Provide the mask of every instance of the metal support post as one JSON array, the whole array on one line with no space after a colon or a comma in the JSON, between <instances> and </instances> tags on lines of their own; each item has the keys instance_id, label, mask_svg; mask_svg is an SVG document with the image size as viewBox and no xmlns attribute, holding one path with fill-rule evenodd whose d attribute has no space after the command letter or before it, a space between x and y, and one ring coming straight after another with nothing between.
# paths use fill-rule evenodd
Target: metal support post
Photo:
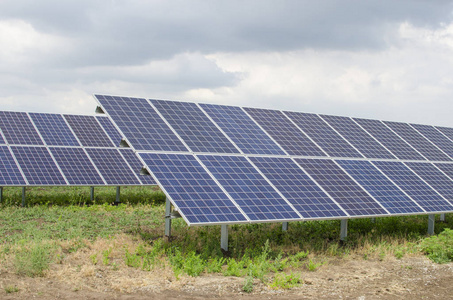
<instances>
[{"instance_id":1,"label":"metal support post","mask_svg":"<svg viewBox=\"0 0 453 300\"><path fill-rule=\"evenodd\" d=\"M116 198L115 203L116 205L120 203L120 186L117 186L116 193Z\"/></svg>"},{"instance_id":2,"label":"metal support post","mask_svg":"<svg viewBox=\"0 0 453 300\"><path fill-rule=\"evenodd\" d=\"M90 187L90 198L91 202L94 202L94 187L92 187L94 186Z\"/></svg>"},{"instance_id":3,"label":"metal support post","mask_svg":"<svg viewBox=\"0 0 453 300\"><path fill-rule=\"evenodd\" d=\"M25 207L26 205L26 187L22 187L22 207Z\"/></svg>"},{"instance_id":4,"label":"metal support post","mask_svg":"<svg viewBox=\"0 0 453 300\"><path fill-rule=\"evenodd\" d=\"M170 237L171 233L171 203L167 197L166 202L165 219L165 236Z\"/></svg>"},{"instance_id":5,"label":"metal support post","mask_svg":"<svg viewBox=\"0 0 453 300\"><path fill-rule=\"evenodd\" d=\"M228 251L228 225L221 225L221 249Z\"/></svg>"},{"instance_id":6,"label":"metal support post","mask_svg":"<svg viewBox=\"0 0 453 300\"><path fill-rule=\"evenodd\" d=\"M433 214L431 215L429 215L428 224L428 235L432 235L434 234L435 220L435 215Z\"/></svg>"},{"instance_id":7,"label":"metal support post","mask_svg":"<svg viewBox=\"0 0 453 300\"><path fill-rule=\"evenodd\" d=\"M347 233L348 219L342 219L341 222L340 239L341 241L345 241L347 237Z\"/></svg>"},{"instance_id":8,"label":"metal support post","mask_svg":"<svg viewBox=\"0 0 453 300\"><path fill-rule=\"evenodd\" d=\"M445 222L445 214L441 214L440 217L440 221Z\"/></svg>"},{"instance_id":9,"label":"metal support post","mask_svg":"<svg viewBox=\"0 0 453 300\"><path fill-rule=\"evenodd\" d=\"M371 218L371 223L376 223L376 218Z\"/></svg>"},{"instance_id":10,"label":"metal support post","mask_svg":"<svg viewBox=\"0 0 453 300\"><path fill-rule=\"evenodd\" d=\"M282 231L287 231L288 229L288 222L283 222L282 225Z\"/></svg>"}]
</instances>

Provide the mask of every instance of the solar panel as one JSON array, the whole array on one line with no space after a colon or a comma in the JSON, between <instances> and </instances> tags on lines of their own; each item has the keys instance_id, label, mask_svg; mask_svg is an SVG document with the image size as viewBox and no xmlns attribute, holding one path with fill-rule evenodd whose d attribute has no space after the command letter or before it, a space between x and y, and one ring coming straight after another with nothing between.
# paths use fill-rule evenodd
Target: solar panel
<instances>
[{"instance_id":1,"label":"solar panel","mask_svg":"<svg viewBox=\"0 0 453 300\"><path fill-rule=\"evenodd\" d=\"M453 180L453 164L439 163L435 163L435 166L439 168L441 170L449 177Z\"/></svg>"},{"instance_id":2,"label":"solar panel","mask_svg":"<svg viewBox=\"0 0 453 300\"><path fill-rule=\"evenodd\" d=\"M388 213L372 198L355 182L337 165L332 160L322 159L295 159L298 164L302 166L309 175L350 215L355 216L387 215Z\"/></svg>"},{"instance_id":3,"label":"solar panel","mask_svg":"<svg viewBox=\"0 0 453 300\"><path fill-rule=\"evenodd\" d=\"M84 147L113 147L113 144L100 125L96 120L94 116L72 115L63 115L80 141Z\"/></svg>"},{"instance_id":4,"label":"solar panel","mask_svg":"<svg viewBox=\"0 0 453 300\"><path fill-rule=\"evenodd\" d=\"M317 146L302 132L280 111L254 108L244 108L245 111L290 155L313 156L326 156L318 146Z\"/></svg>"},{"instance_id":5,"label":"solar panel","mask_svg":"<svg viewBox=\"0 0 453 300\"><path fill-rule=\"evenodd\" d=\"M110 96L94 95L103 108L109 115L127 139L130 144L137 150L175 151L188 151L188 150L170 128L145 99L141 98L117 97Z\"/></svg>"},{"instance_id":6,"label":"solar panel","mask_svg":"<svg viewBox=\"0 0 453 300\"><path fill-rule=\"evenodd\" d=\"M426 160L423 157L392 131L380 121L374 120L354 118L355 121L382 144L396 156L400 159L417 160Z\"/></svg>"},{"instance_id":7,"label":"solar panel","mask_svg":"<svg viewBox=\"0 0 453 300\"><path fill-rule=\"evenodd\" d=\"M12 146L11 149L29 184L37 186L58 185L66 185L66 182L60 171L48 151L45 147Z\"/></svg>"},{"instance_id":8,"label":"solar panel","mask_svg":"<svg viewBox=\"0 0 453 300\"><path fill-rule=\"evenodd\" d=\"M441 195L452 203L453 203L453 181L432 164L430 163L425 163L405 162L406 165Z\"/></svg>"},{"instance_id":9,"label":"solar panel","mask_svg":"<svg viewBox=\"0 0 453 300\"><path fill-rule=\"evenodd\" d=\"M365 131L350 118L346 117L333 116L327 115L319 115L327 122L358 150L367 158L390 159L396 159L396 157L394 156Z\"/></svg>"},{"instance_id":10,"label":"solar panel","mask_svg":"<svg viewBox=\"0 0 453 300\"><path fill-rule=\"evenodd\" d=\"M106 182L110 185L140 185L140 183L126 162L120 154L117 149L97 148L87 148L86 150L97 168Z\"/></svg>"},{"instance_id":11,"label":"solar panel","mask_svg":"<svg viewBox=\"0 0 453 300\"><path fill-rule=\"evenodd\" d=\"M96 116L96 118L108 135L116 147L119 147L120 144L122 139L122 136L115 127L109 118L107 117Z\"/></svg>"},{"instance_id":12,"label":"solar panel","mask_svg":"<svg viewBox=\"0 0 453 300\"><path fill-rule=\"evenodd\" d=\"M428 212L440 212L451 211L453 207L415 174L406 166L401 162L379 161L374 161L373 164L377 167L407 194L423 208Z\"/></svg>"},{"instance_id":13,"label":"solar panel","mask_svg":"<svg viewBox=\"0 0 453 300\"><path fill-rule=\"evenodd\" d=\"M315 141L317 145L332 157L341 157L362 158L363 156L358 152L353 147L318 116L314 114L301 113L297 112L283 112L295 122L298 127L302 129L305 133Z\"/></svg>"},{"instance_id":14,"label":"solar panel","mask_svg":"<svg viewBox=\"0 0 453 300\"><path fill-rule=\"evenodd\" d=\"M451 140L453 141L453 128L444 127L436 126L435 128L439 130L440 131Z\"/></svg>"},{"instance_id":15,"label":"solar panel","mask_svg":"<svg viewBox=\"0 0 453 300\"><path fill-rule=\"evenodd\" d=\"M369 193L392 214L396 214L419 213L424 212L415 202L406 195L374 166L369 161L345 160L336 160L337 163Z\"/></svg>"},{"instance_id":16,"label":"solar panel","mask_svg":"<svg viewBox=\"0 0 453 300\"><path fill-rule=\"evenodd\" d=\"M39 113L30 113L30 116L47 145L58 146L79 146L79 143L72 132L62 116L57 114Z\"/></svg>"},{"instance_id":17,"label":"solar panel","mask_svg":"<svg viewBox=\"0 0 453 300\"><path fill-rule=\"evenodd\" d=\"M432 142L443 151L448 155L453 158L453 142L433 126L425 125L413 124L409 124L415 129Z\"/></svg>"},{"instance_id":18,"label":"solar panel","mask_svg":"<svg viewBox=\"0 0 453 300\"><path fill-rule=\"evenodd\" d=\"M347 216L335 202L317 186L315 182L308 177L300 167L289 158L279 157L281 158L271 157L251 157L249 158L283 195L304 218L324 218L343 217Z\"/></svg>"},{"instance_id":19,"label":"solar panel","mask_svg":"<svg viewBox=\"0 0 453 300\"><path fill-rule=\"evenodd\" d=\"M139 154L146 164L149 170L158 181L160 185L176 207L189 224L217 223L230 222L228 223L241 222L246 222L247 220L241 212L222 190L193 155L177 154L167 154L141 153Z\"/></svg>"},{"instance_id":20,"label":"solar panel","mask_svg":"<svg viewBox=\"0 0 453 300\"><path fill-rule=\"evenodd\" d=\"M245 157L239 156L223 156L202 155L197 156L235 201L251 221L270 221L300 219L297 213L291 207L275 190L250 163Z\"/></svg>"},{"instance_id":21,"label":"solar panel","mask_svg":"<svg viewBox=\"0 0 453 300\"><path fill-rule=\"evenodd\" d=\"M200 109L195 103L158 100L151 100L152 103L189 147L193 152L224 153L240 153L227 138L215 125Z\"/></svg>"},{"instance_id":22,"label":"solar panel","mask_svg":"<svg viewBox=\"0 0 453 300\"><path fill-rule=\"evenodd\" d=\"M429 160L438 161L451 161L451 159L435 146L428 140L419 133L408 124L404 123L394 122L385 121L384 123L388 126L413 147Z\"/></svg>"},{"instance_id":23,"label":"solar panel","mask_svg":"<svg viewBox=\"0 0 453 300\"><path fill-rule=\"evenodd\" d=\"M234 142L245 154L263 154L286 155L273 140L239 107L207 104L199 104L202 108Z\"/></svg>"},{"instance_id":24,"label":"solar panel","mask_svg":"<svg viewBox=\"0 0 453 300\"><path fill-rule=\"evenodd\" d=\"M141 170L144 165L143 164L136 155L133 150L125 148L119 148L120 152L123 156L124 158L129 164L135 173L135 174L139 176L140 181L145 185L156 185L156 183L152 176L140 175Z\"/></svg>"},{"instance_id":25,"label":"solar panel","mask_svg":"<svg viewBox=\"0 0 453 300\"><path fill-rule=\"evenodd\" d=\"M95 168L87 155L82 148L51 147L50 150L67 180L70 185L106 185Z\"/></svg>"},{"instance_id":26,"label":"solar panel","mask_svg":"<svg viewBox=\"0 0 453 300\"><path fill-rule=\"evenodd\" d=\"M0 135L0 144L6 144L6 143L3 137Z\"/></svg>"},{"instance_id":27,"label":"solar panel","mask_svg":"<svg viewBox=\"0 0 453 300\"><path fill-rule=\"evenodd\" d=\"M33 125L27 114L23 112L18 112L0 111L0 127L6 139L9 144L24 145L44 145L39 135Z\"/></svg>"},{"instance_id":28,"label":"solar panel","mask_svg":"<svg viewBox=\"0 0 453 300\"><path fill-rule=\"evenodd\" d=\"M16 163L7 146L0 146L0 186L10 186L12 185L23 186L27 185Z\"/></svg>"}]
</instances>

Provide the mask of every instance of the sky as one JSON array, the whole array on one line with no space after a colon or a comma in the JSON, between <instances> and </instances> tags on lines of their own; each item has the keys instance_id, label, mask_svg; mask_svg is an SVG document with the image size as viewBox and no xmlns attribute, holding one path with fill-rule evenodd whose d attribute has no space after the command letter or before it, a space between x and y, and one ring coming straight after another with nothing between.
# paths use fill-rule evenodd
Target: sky
<instances>
[{"instance_id":1,"label":"sky","mask_svg":"<svg viewBox=\"0 0 453 300\"><path fill-rule=\"evenodd\" d=\"M321 1L216 0L190 1L83 0L73 1L49 0L0 0L0 110L92 114L97 106L92 94L102 94L246 106L418 123L453 127L453 2L437 0Z\"/></svg>"}]
</instances>

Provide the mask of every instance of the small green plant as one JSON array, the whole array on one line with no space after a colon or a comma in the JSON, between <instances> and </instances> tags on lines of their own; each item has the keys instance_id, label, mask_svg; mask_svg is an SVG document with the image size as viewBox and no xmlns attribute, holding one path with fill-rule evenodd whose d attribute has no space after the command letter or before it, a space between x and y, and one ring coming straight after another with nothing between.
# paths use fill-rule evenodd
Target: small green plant
<instances>
[{"instance_id":1,"label":"small green plant","mask_svg":"<svg viewBox=\"0 0 453 300\"><path fill-rule=\"evenodd\" d=\"M208 262L206 271L209 273L218 273L222 272L222 268L226 261L226 259L222 257L219 258L215 257L216 258L212 259Z\"/></svg>"},{"instance_id":2,"label":"small green plant","mask_svg":"<svg viewBox=\"0 0 453 300\"><path fill-rule=\"evenodd\" d=\"M307 263L307 267L309 271L313 272L317 270L318 268L324 264L324 262L315 263L312 259L309 259Z\"/></svg>"},{"instance_id":3,"label":"small green plant","mask_svg":"<svg viewBox=\"0 0 453 300\"><path fill-rule=\"evenodd\" d=\"M110 264L110 260L109 257L111 253L112 249L111 248L107 250L104 250L102 253L102 261L104 265L108 265Z\"/></svg>"},{"instance_id":4,"label":"small green plant","mask_svg":"<svg viewBox=\"0 0 453 300\"><path fill-rule=\"evenodd\" d=\"M229 258L227 262L226 268L223 272L224 275L227 276L231 276L242 277L244 273L244 261L242 260L238 262L237 260L233 258Z\"/></svg>"},{"instance_id":5,"label":"small green plant","mask_svg":"<svg viewBox=\"0 0 453 300\"><path fill-rule=\"evenodd\" d=\"M19 291L19 288L16 286L8 285L10 286L7 286L4 288L6 293L8 294L15 293Z\"/></svg>"},{"instance_id":6,"label":"small green plant","mask_svg":"<svg viewBox=\"0 0 453 300\"><path fill-rule=\"evenodd\" d=\"M397 259L401 259L403 258L405 253L404 252L402 249L399 249L395 251L394 254Z\"/></svg>"},{"instance_id":7,"label":"small green plant","mask_svg":"<svg viewBox=\"0 0 453 300\"><path fill-rule=\"evenodd\" d=\"M254 289L253 282L253 277L249 275L245 278L244 283L242 289L244 292L249 293L253 292L253 287Z\"/></svg>"},{"instance_id":8,"label":"small green plant","mask_svg":"<svg viewBox=\"0 0 453 300\"><path fill-rule=\"evenodd\" d=\"M433 261L437 263L445 263L453 261L453 230L447 228L437 236L432 236L424 239L420 245L421 250Z\"/></svg>"},{"instance_id":9,"label":"small green plant","mask_svg":"<svg viewBox=\"0 0 453 300\"><path fill-rule=\"evenodd\" d=\"M301 284L302 282L299 275L291 272L290 274L280 273L276 274L274 278L274 279L270 285L271 288L276 289L289 289L297 286Z\"/></svg>"},{"instance_id":10,"label":"small green plant","mask_svg":"<svg viewBox=\"0 0 453 300\"><path fill-rule=\"evenodd\" d=\"M91 261L93 264L93 265L97 265L98 262L97 255L98 254L94 254L89 257Z\"/></svg>"},{"instance_id":11,"label":"small green plant","mask_svg":"<svg viewBox=\"0 0 453 300\"><path fill-rule=\"evenodd\" d=\"M43 276L45 271L49 268L50 263L52 259L53 250L50 245L44 244L38 243L40 244L32 244L31 246L27 247L24 246L17 251L14 262L15 266L16 272L21 275L25 275L30 277Z\"/></svg>"}]
</instances>

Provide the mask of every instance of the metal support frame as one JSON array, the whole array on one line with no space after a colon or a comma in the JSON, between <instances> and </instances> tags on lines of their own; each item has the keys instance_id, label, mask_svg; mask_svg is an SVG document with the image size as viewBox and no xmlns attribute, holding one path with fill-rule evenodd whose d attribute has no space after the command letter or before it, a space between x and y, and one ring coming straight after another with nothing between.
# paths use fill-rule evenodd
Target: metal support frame
<instances>
[{"instance_id":1,"label":"metal support frame","mask_svg":"<svg viewBox=\"0 0 453 300\"><path fill-rule=\"evenodd\" d=\"M340 238L341 241L345 241L347 237L347 233L348 219L342 219L341 221Z\"/></svg>"},{"instance_id":2,"label":"metal support frame","mask_svg":"<svg viewBox=\"0 0 453 300\"><path fill-rule=\"evenodd\" d=\"M22 187L22 207L25 207L26 205L26 187L24 187L26 186Z\"/></svg>"},{"instance_id":3,"label":"metal support frame","mask_svg":"<svg viewBox=\"0 0 453 300\"><path fill-rule=\"evenodd\" d=\"M166 202L165 215L165 236L170 237L171 235L171 203L167 196Z\"/></svg>"},{"instance_id":4,"label":"metal support frame","mask_svg":"<svg viewBox=\"0 0 453 300\"><path fill-rule=\"evenodd\" d=\"M287 231L288 229L288 222L283 222L282 225L282 231Z\"/></svg>"},{"instance_id":5,"label":"metal support frame","mask_svg":"<svg viewBox=\"0 0 453 300\"><path fill-rule=\"evenodd\" d=\"M441 214L440 217L440 221L445 222L445 214Z\"/></svg>"},{"instance_id":6,"label":"metal support frame","mask_svg":"<svg viewBox=\"0 0 453 300\"><path fill-rule=\"evenodd\" d=\"M94 202L94 187L92 187L94 186L90 187L90 198L91 202Z\"/></svg>"},{"instance_id":7,"label":"metal support frame","mask_svg":"<svg viewBox=\"0 0 453 300\"><path fill-rule=\"evenodd\" d=\"M119 204L120 202L120 186L117 186L116 191L116 197L115 204Z\"/></svg>"},{"instance_id":8,"label":"metal support frame","mask_svg":"<svg viewBox=\"0 0 453 300\"><path fill-rule=\"evenodd\" d=\"M228 251L228 225L221 225L221 249L225 250L223 251Z\"/></svg>"},{"instance_id":9,"label":"metal support frame","mask_svg":"<svg viewBox=\"0 0 453 300\"><path fill-rule=\"evenodd\" d=\"M432 235L434 234L435 220L435 216L436 215L432 214L430 216L429 214L428 223L428 235Z\"/></svg>"}]
</instances>

